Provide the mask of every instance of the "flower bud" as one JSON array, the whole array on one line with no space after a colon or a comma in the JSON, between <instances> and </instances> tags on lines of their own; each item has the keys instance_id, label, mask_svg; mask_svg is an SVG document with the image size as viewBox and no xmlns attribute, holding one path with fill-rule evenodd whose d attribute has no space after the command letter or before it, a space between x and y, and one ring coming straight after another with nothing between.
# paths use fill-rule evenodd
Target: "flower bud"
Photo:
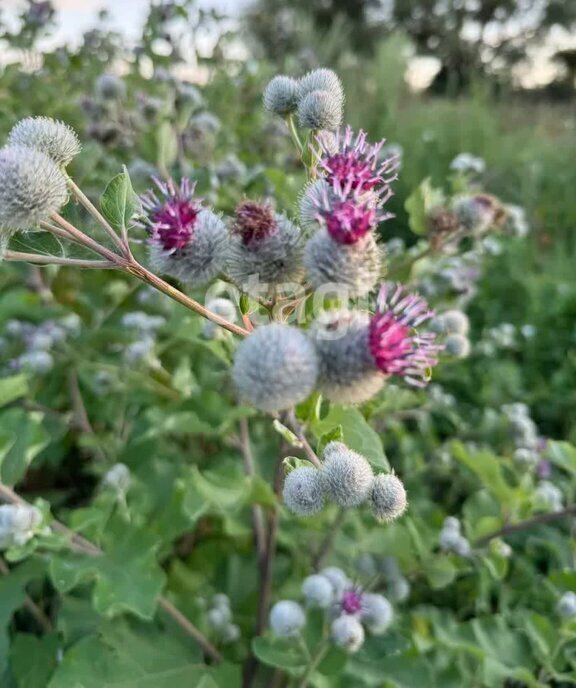
<instances>
[{"instance_id":1,"label":"flower bud","mask_svg":"<svg viewBox=\"0 0 576 688\"><path fill-rule=\"evenodd\" d=\"M6 549L15 546L22 546L31 539L42 522L42 514L38 508L26 505L14 505L10 504L0 506L0 549Z\"/></svg>"},{"instance_id":2,"label":"flower bud","mask_svg":"<svg viewBox=\"0 0 576 688\"><path fill-rule=\"evenodd\" d=\"M444 331L448 334L452 334L467 335L469 331L469 320L466 314L459 310L453 310L445 311L440 317Z\"/></svg>"},{"instance_id":3,"label":"flower bud","mask_svg":"<svg viewBox=\"0 0 576 688\"><path fill-rule=\"evenodd\" d=\"M561 511L563 507L563 495L561 490L551 482L543 479L537 486L534 493L535 506L539 509L552 512Z\"/></svg>"},{"instance_id":4,"label":"flower bud","mask_svg":"<svg viewBox=\"0 0 576 688\"><path fill-rule=\"evenodd\" d=\"M54 366L54 358L49 352L41 350L32 350L23 354L18 360L21 367L33 373L36 373L42 375L51 371Z\"/></svg>"},{"instance_id":5,"label":"flower bud","mask_svg":"<svg viewBox=\"0 0 576 688\"><path fill-rule=\"evenodd\" d=\"M362 605L361 620L371 634L376 635L382 634L387 630L391 624L393 619L393 610L391 605L385 597L379 594L367 593L362 594Z\"/></svg>"},{"instance_id":6,"label":"flower bud","mask_svg":"<svg viewBox=\"0 0 576 688\"><path fill-rule=\"evenodd\" d=\"M275 213L269 205L247 200L237 206L231 230L232 235L227 257L227 273L237 285L250 293L252 280L257 276L257 283L272 286L301 281L303 274L302 256L303 250L300 229L283 215Z\"/></svg>"},{"instance_id":7,"label":"flower bud","mask_svg":"<svg viewBox=\"0 0 576 688\"><path fill-rule=\"evenodd\" d=\"M358 651L364 643L365 636L363 627L359 620L353 616L348 615L344 615L333 621L331 628L331 634L334 644L349 653L354 653Z\"/></svg>"},{"instance_id":8,"label":"flower bud","mask_svg":"<svg viewBox=\"0 0 576 688\"><path fill-rule=\"evenodd\" d=\"M287 475L284 483L283 494L284 503L289 510L296 515L301 516L311 516L321 511L324 506L324 497L320 473L316 468L303 466L295 469Z\"/></svg>"},{"instance_id":9,"label":"flower bud","mask_svg":"<svg viewBox=\"0 0 576 688\"><path fill-rule=\"evenodd\" d=\"M446 353L460 359L466 358L470 353L471 346L467 337L460 334L452 334L445 338L444 344Z\"/></svg>"},{"instance_id":10,"label":"flower bud","mask_svg":"<svg viewBox=\"0 0 576 688\"><path fill-rule=\"evenodd\" d=\"M0 235L5 230L11 231L37 229L40 223L47 220L66 203L68 196L66 180L56 163L41 152L29 147L21 146L13 146L0 149Z\"/></svg>"},{"instance_id":11,"label":"flower bud","mask_svg":"<svg viewBox=\"0 0 576 688\"><path fill-rule=\"evenodd\" d=\"M406 578L402 577L394 580L390 582L387 591L390 599L396 602L402 602L408 598L410 594L410 585Z\"/></svg>"},{"instance_id":12,"label":"flower bud","mask_svg":"<svg viewBox=\"0 0 576 688\"><path fill-rule=\"evenodd\" d=\"M208 301L206 305L207 309L233 323L236 322L238 317L236 305L229 299L218 297ZM212 321L205 320L203 324L203 335L208 339L216 339L222 337L226 334L225 330Z\"/></svg>"},{"instance_id":13,"label":"flower bud","mask_svg":"<svg viewBox=\"0 0 576 688\"><path fill-rule=\"evenodd\" d=\"M407 498L405 489L403 483L393 474L379 474L374 479L370 496L370 499L372 511L377 520L383 522L389 522L397 518L403 514L407 507Z\"/></svg>"},{"instance_id":14,"label":"flower bud","mask_svg":"<svg viewBox=\"0 0 576 688\"><path fill-rule=\"evenodd\" d=\"M382 261L382 252L371 232L355 243L351 244L345 244L335 241L325 228L321 228L309 239L304 250L304 263L309 281L315 290L325 285L337 285L341 289L346 289L348 297L353 298L364 296L371 292L382 275L383 270Z\"/></svg>"},{"instance_id":15,"label":"flower bud","mask_svg":"<svg viewBox=\"0 0 576 688\"><path fill-rule=\"evenodd\" d=\"M330 442L324 450L323 463L321 471L323 485L327 496L340 506L345 507L357 506L366 500L370 492L374 479L372 468L366 459L340 442Z\"/></svg>"},{"instance_id":16,"label":"flower bud","mask_svg":"<svg viewBox=\"0 0 576 688\"><path fill-rule=\"evenodd\" d=\"M288 600L284 600L276 603L271 609L269 619L270 627L275 634L280 637L289 637L297 635L306 623L306 619L304 611L298 603Z\"/></svg>"},{"instance_id":17,"label":"flower bud","mask_svg":"<svg viewBox=\"0 0 576 688\"><path fill-rule=\"evenodd\" d=\"M324 91L329 93L342 107L344 102L344 92L342 84L339 77L332 69L321 68L309 72L298 81L299 98L302 99L310 93L317 91Z\"/></svg>"},{"instance_id":18,"label":"flower bud","mask_svg":"<svg viewBox=\"0 0 576 688\"><path fill-rule=\"evenodd\" d=\"M242 341L237 350L232 371L232 376L240 397L248 401L260 410L274 412L288 408L306 399L315 387L318 371L318 363L316 351L310 339L302 332L296 328L278 324L271 324L258 328Z\"/></svg>"},{"instance_id":19,"label":"flower bud","mask_svg":"<svg viewBox=\"0 0 576 688\"><path fill-rule=\"evenodd\" d=\"M327 609L334 602L334 588L331 582L326 576L319 574L315 574L307 577L302 584L302 593L307 603L311 606Z\"/></svg>"},{"instance_id":20,"label":"flower bud","mask_svg":"<svg viewBox=\"0 0 576 688\"><path fill-rule=\"evenodd\" d=\"M479 194L472 196L465 196L458 199L454 206L454 211L463 229L475 235L481 234L502 222L505 218L506 214L504 210L497 199L487 194Z\"/></svg>"},{"instance_id":21,"label":"flower bud","mask_svg":"<svg viewBox=\"0 0 576 688\"><path fill-rule=\"evenodd\" d=\"M369 315L358 311L337 310L325 312L314 322L310 330L310 336L315 343L319 361L319 372L317 388L326 398L333 402L343 404L360 404L375 396L382 388L386 378L375 364L369 346Z\"/></svg>"},{"instance_id":22,"label":"flower bud","mask_svg":"<svg viewBox=\"0 0 576 688\"><path fill-rule=\"evenodd\" d=\"M230 600L227 594L221 593L216 593L212 599L212 603L213 607L218 608L230 608Z\"/></svg>"},{"instance_id":23,"label":"flower bud","mask_svg":"<svg viewBox=\"0 0 576 688\"><path fill-rule=\"evenodd\" d=\"M235 624L230 624L221 630L221 634L222 642L225 644L231 644L237 642L241 636L241 632L239 626Z\"/></svg>"},{"instance_id":24,"label":"flower bud","mask_svg":"<svg viewBox=\"0 0 576 688\"><path fill-rule=\"evenodd\" d=\"M345 590L351 586L351 582L343 570L337 567L332 566L324 568L320 572L320 574L331 582L335 595L340 596Z\"/></svg>"},{"instance_id":25,"label":"flower bud","mask_svg":"<svg viewBox=\"0 0 576 688\"><path fill-rule=\"evenodd\" d=\"M298 83L296 80L284 75L280 75L273 78L266 87L263 94L263 102L265 109L282 117L284 117L296 111L298 104L299 92Z\"/></svg>"},{"instance_id":26,"label":"flower bud","mask_svg":"<svg viewBox=\"0 0 576 688\"><path fill-rule=\"evenodd\" d=\"M571 619L576 617L576 593L570 591L563 594L559 601L557 605L557 610L559 615L565 619Z\"/></svg>"},{"instance_id":27,"label":"flower bud","mask_svg":"<svg viewBox=\"0 0 576 688\"><path fill-rule=\"evenodd\" d=\"M9 146L22 146L32 148L43 153L58 165L67 165L82 150L78 137L73 129L66 124L47 117L29 117L20 121L13 127L8 136L7 142Z\"/></svg>"},{"instance_id":28,"label":"flower bud","mask_svg":"<svg viewBox=\"0 0 576 688\"><path fill-rule=\"evenodd\" d=\"M104 476L103 481L103 485L110 488L115 491L122 494L126 493L130 485L131 477L129 468L124 463L116 463Z\"/></svg>"},{"instance_id":29,"label":"flower bud","mask_svg":"<svg viewBox=\"0 0 576 688\"><path fill-rule=\"evenodd\" d=\"M126 95L126 85L122 79L112 74L103 74L98 77L95 86L96 94L104 100L117 100L124 98Z\"/></svg>"},{"instance_id":30,"label":"flower bud","mask_svg":"<svg viewBox=\"0 0 576 688\"><path fill-rule=\"evenodd\" d=\"M343 113L342 106L342 102L328 91L318 90L309 93L302 98L298 105L298 119L301 127L313 130L336 130L342 123Z\"/></svg>"},{"instance_id":31,"label":"flower bud","mask_svg":"<svg viewBox=\"0 0 576 688\"><path fill-rule=\"evenodd\" d=\"M210 625L219 630L226 628L230 623L232 619L232 615L230 610L228 607L220 606L209 610L207 617Z\"/></svg>"}]
</instances>

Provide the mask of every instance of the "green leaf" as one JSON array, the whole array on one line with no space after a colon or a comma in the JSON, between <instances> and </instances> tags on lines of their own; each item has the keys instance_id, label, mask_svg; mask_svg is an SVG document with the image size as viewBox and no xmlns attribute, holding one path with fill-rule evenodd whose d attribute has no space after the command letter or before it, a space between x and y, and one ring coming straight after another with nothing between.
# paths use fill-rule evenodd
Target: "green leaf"
<instances>
[{"instance_id":1,"label":"green leaf","mask_svg":"<svg viewBox=\"0 0 576 688\"><path fill-rule=\"evenodd\" d=\"M274 638L265 636L267 637L255 637L252 642L252 649L255 655L262 663L279 669L290 670L304 668L307 663L307 658L303 648L299 645L295 639Z\"/></svg>"},{"instance_id":2,"label":"green leaf","mask_svg":"<svg viewBox=\"0 0 576 688\"><path fill-rule=\"evenodd\" d=\"M57 665L59 642L57 633L51 633L40 638L30 634L24 634L18 633L14 639L10 651L10 664L14 675L17 681L18 688L39 688L47 685L52 674Z\"/></svg>"},{"instance_id":3,"label":"green leaf","mask_svg":"<svg viewBox=\"0 0 576 688\"><path fill-rule=\"evenodd\" d=\"M283 424L277 419L273 419L273 427L275 431L279 434L285 439L287 443L293 446L300 447L302 446L302 442L298 438L295 433Z\"/></svg>"},{"instance_id":4,"label":"green leaf","mask_svg":"<svg viewBox=\"0 0 576 688\"><path fill-rule=\"evenodd\" d=\"M444 197L441 191L432 187L430 178L426 178L408 198L405 203L405 208L409 217L409 225L412 232L420 236L424 236L427 232L427 215L430 209L440 205L444 202Z\"/></svg>"},{"instance_id":5,"label":"green leaf","mask_svg":"<svg viewBox=\"0 0 576 688\"><path fill-rule=\"evenodd\" d=\"M342 441L352 449L366 457L374 467L389 471L390 467L385 455L383 445L379 436L366 420L362 414L357 408L337 406L332 406L327 416L311 425L312 431L319 442L323 436L335 432L340 426L342 433Z\"/></svg>"},{"instance_id":6,"label":"green leaf","mask_svg":"<svg viewBox=\"0 0 576 688\"><path fill-rule=\"evenodd\" d=\"M0 474L2 482L11 485L15 484L22 479L32 461L50 442L51 438L42 423L44 417L42 413L36 412L30 412L17 408L12 408L6 410L0 417Z\"/></svg>"},{"instance_id":7,"label":"green leaf","mask_svg":"<svg viewBox=\"0 0 576 688\"><path fill-rule=\"evenodd\" d=\"M547 443L546 454L552 463L574 476L576 476L576 447L567 442L554 441L550 441Z\"/></svg>"},{"instance_id":8,"label":"green leaf","mask_svg":"<svg viewBox=\"0 0 576 688\"><path fill-rule=\"evenodd\" d=\"M482 482L483 486L493 493L502 504L506 504L509 509L514 500L514 491L507 483L502 473L502 465L500 459L489 452L485 451L476 452L473 456L461 442L452 442L451 447L453 456L477 475Z\"/></svg>"},{"instance_id":9,"label":"green leaf","mask_svg":"<svg viewBox=\"0 0 576 688\"><path fill-rule=\"evenodd\" d=\"M97 635L83 638L68 650L47 688L189 688L208 687L213 685L234 688L240 688L240 668L226 664L214 669L204 665L199 651L188 642L184 643L167 633L148 626L118 622L105 625ZM206 677L213 678L214 684L204 682Z\"/></svg>"},{"instance_id":10,"label":"green leaf","mask_svg":"<svg viewBox=\"0 0 576 688\"><path fill-rule=\"evenodd\" d=\"M101 614L108 616L115 616L125 611L129 611L142 619L151 619L155 614L158 597L161 593L165 582L165 574L157 562L155 552L157 545L155 538L139 530L130 529L125 524L123 528L117 527L110 546L102 556L92 557L69 555L54 555L50 563L50 574L54 585L60 592L66 592L87 581L95 580L93 599L95 609Z\"/></svg>"},{"instance_id":11,"label":"green leaf","mask_svg":"<svg viewBox=\"0 0 576 688\"><path fill-rule=\"evenodd\" d=\"M441 589L448 586L455 578L457 573L457 569L447 556L439 556L427 561L423 565L423 570L430 584L433 589Z\"/></svg>"},{"instance_id":12,"label":"green leaf","mask_svg":"<svg viewBox=\"0 0 576 688\"><path fill-rule=\"evenodd\" d=\"M20 565L12 568L8 575L0 575L0 678L5 670L8 657L9 638L7 632L13 613L23 605L26 595L26 586L31 581L44 575L45 565L40 559L30 559Z\"/></svg>"},{"instance_id":13,"label":"green leaf","mask_svg":"<svg viewBox=\"0 0 576 688\"><path fill-rule=\"evenodd\" d=\"M22 374L18 374L0 379L0 407L4 406L19 398L26 396L28 392L28 379L26 375Z\"/></svg>"},{"instance_id":14,"label":"green leaf","mask_svg":"<svg viewBox=\"0 0 576 688\"><path fill-rule=\"evenodd\" d=\"M322 456L325 448L330 442L335 441L342 442L344 439L344 435L342 425L338 425L322 435L318 443L317 450L317 455Z\"/></svg>"},{"instance_id":15,"label":"green leaf","mask_svg":"<svg viewBox=\"0 0 576 688\"><path fill-rule=\"evenodd\" d=\"M120 231L126 230L130 225L133 217L140 205L138 197L134 191L131 183L130 176L124 166L123 172L115 176L108 184L100 200L100 208L102 213L115 230Z\"/></svg>"}]
</instances>

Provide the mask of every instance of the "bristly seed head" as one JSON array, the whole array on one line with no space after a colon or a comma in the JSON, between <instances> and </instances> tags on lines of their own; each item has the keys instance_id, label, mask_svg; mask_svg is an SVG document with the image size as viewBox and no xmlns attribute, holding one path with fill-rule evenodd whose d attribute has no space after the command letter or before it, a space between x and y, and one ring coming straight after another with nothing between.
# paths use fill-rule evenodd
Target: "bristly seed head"
<instances>
[{"instance_id":1,"label":"bristly seed head","mask_svg":"<svg viewBox=\"0 0 576 688\"><path fill-rule=\"evenodd\" d=\"M236 208L233 223L231 229L232 233L239 235L242 239L242 243L246 246L259 241L269 236L277 230L277 224L272 206L268 203L261 203L248 199L240 202Z\"/></svg>"},{"instance_id":2,"label":"bristly seed head","mask_svg":"<svg viewBox=\"0 0 576 688\"><path fill-rule=\"evenodd\" d=\"M418 386L426 386L429 368L437 364L438 360L437 354L444 348L435 342L436 334L432 332L417 332L416 328L434 316L426 301L417 295L405 295L403 288L400 284L394 285L389 283L382 286L378 299L377 310L370 323L369 340L370 351L378 368L386 375L401 375L408 383Z\"/></svg>"},{"instance_id":3,"label":"bristly seed head","mask_svg":"<svg viewBox=\"0 0 576 688\"><path fill-rule=\"evenodd\" d=\"M142 198L142 204L148 216L148 226L150 233L150 242L161 245L165 251L175 252L186 247L192 239L199 214L202 208L200 202L193 198L195 184L185 177L177 188L173 181L163 182L154 178L154 181L164 198L160 200L154 191L148 191Z\"/></svg>"}]
</instances>

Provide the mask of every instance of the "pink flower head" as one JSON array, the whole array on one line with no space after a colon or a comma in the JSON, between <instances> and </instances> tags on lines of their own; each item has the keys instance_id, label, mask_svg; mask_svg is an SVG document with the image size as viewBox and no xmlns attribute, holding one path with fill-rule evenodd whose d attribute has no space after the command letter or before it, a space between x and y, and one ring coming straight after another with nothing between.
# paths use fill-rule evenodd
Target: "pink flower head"
<instances>
[{"instance_id":1,"label":"pink flower head","mask_svg":"<svg viewBox=\"0 0 576 688\"><path fill-rule=\"evenodd\" d=\"M319 164L320 168L324 171L326 179L330 185L339 187L348 193L353 192L365 193L369 192L377 194L383 204L392 194L389 186L397 177L394 171L397 164L397 158L390 157L382 162L378 160L385 139L372 146L366 140L366 133L361 130L355 137L349 125L343 133L338 132L335 142L330 141L321 135L317 138L323 154Z\"/></svg>"},{"instance_id":2,"label":"pink flower head","mask_svg":"<svg viewBox=\"0 0 576 688\"><path fill-rule=\"evenodd\" d=\"M369 345L372 356L378 368L386 375L401 375L408 383L418 386L424 386L427 381L428 370L438 363L437 354L444 348L435 342L436 334L432 332L417 332L416 328L434 316L434 312L430 310L426 301L416 294L405 294L402 285L389 283L382 286L378 297L377 310L369 325Z\"/></svg>"},{"instance_id":3,"label":"pink flower head","mask_svg":"<svg viewBox=\"0 0 576 688\"><path fill-rule=\"evenodd\" d=\"M162 194L163 198L159 199L155 192L150 190L142 198L142 204L147 214L151 241L159 244L167 251L175 252L186 247L192 238L199 214L202 209L199 201L193 199L195 184L185 177L177 188L172 180L165 182L154 179L156 185Z\"/></svg>"},{"instance_id":4,"label":"pink flower head","mask_svg":"<svg viewBox=\"0 0 576 688\"><path fill-rule=\"evenodd\" d=\"M360 591L353 588L345 591L342 595L340 602L341 611L345 614L353 615L359 613L362 609L362 595Z\"/></svg>"},{"instance_id":5,"label":"pink flower head","mask_svg":"<svg viewBox=\"0 0 576 688\"><path fill-rule=\"evenodd\" d=\"M338 243L350 245L358 242L376 227L381 220L388 219L388 215L381 212L373 198L361 196L357 191L349 195L336 186L331 188L325 188L321 191L314 192L311 199L317 209L317 220L324 225L332 238Z\"/></svg>"}]
</instances>

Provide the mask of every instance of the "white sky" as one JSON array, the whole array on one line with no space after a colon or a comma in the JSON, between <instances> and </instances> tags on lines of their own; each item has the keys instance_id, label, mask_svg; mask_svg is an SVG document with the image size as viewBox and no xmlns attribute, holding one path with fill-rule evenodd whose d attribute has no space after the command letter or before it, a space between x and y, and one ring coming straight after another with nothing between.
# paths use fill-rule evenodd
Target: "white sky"
<instances>
[{"instance_id":1,"label":"white sky","mask_svg":"<svg viewBox=\"0 0 576 688\"><path fill-rule=\"evenodd\" d=\"M149 0L51 0L58 12L58 26L53 40L59 43L66 41L75 42L83 33L94 25L98 12L104 9L108 10L111 16L111 25L129 37L135 37L143 23L149 4ZM205 8L214 8L231 14L234 9L246 4L248 0L199 0L198 5ZM0 0L0 7L9 16L24 4L21 0Z\"/></svg>"},{"instance_id":2,"label":"white sky","mask_svg":"<svg viewBox=\"0 0 576 688\"><path fill-rule=\"evenodd\" d=\"M129 40L137 37L144 20L150 0L51 0L58 11L58 27L46 45L60 44L65 41L74 44L84 32L92 27L99 11L106 8L109 12L111 28L119 29ZM555 76L556 68L550 61L550 56L559 48L576 47L576 38L561 30L553 32L550 44L534 50L531 56L531 64L525 66L518 71L518 76L525 86L535 86L547 83ZM424 87L435 71L437 63L432 59L426 57L414 59L409 71L408 77L415 87ZM228 14L234 14L239 8L249 4L250 0L198 0L199 5L206 8L215 8ZM8 17L24 4L22 0L0 0L0 7Z\"/></svg>"}]
</instances>

